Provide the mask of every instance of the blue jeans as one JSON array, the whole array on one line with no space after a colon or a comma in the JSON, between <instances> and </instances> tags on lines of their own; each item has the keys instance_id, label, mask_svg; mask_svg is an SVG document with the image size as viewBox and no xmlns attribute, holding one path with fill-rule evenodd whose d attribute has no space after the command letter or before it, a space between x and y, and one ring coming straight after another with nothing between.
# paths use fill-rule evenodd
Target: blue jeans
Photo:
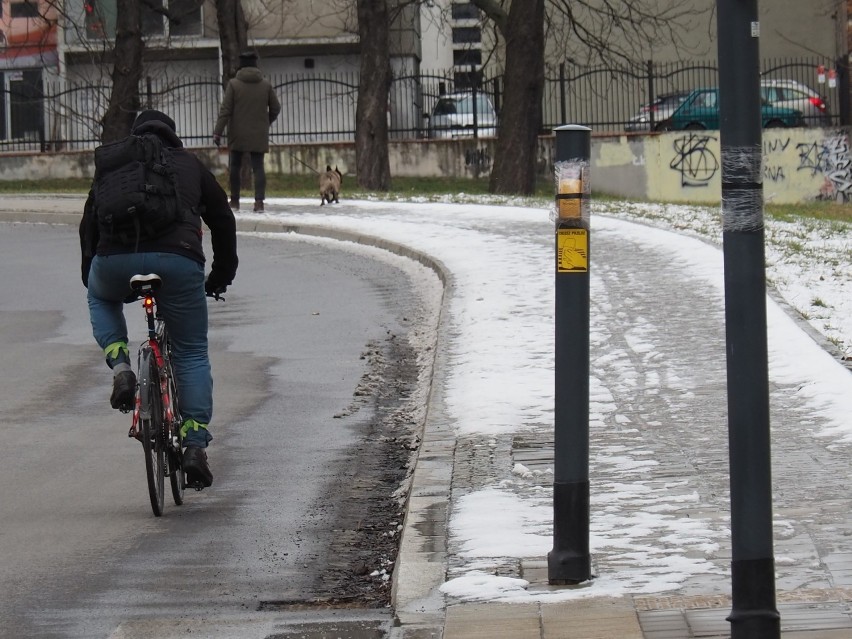
<instances>
[{"instance_id":1,"label":"blue jeans","mask_svg":"<svg viewBox=\"0 0 852 639\"><path fill-rule=\"evenodd\" d=\"M135 274L157 273L162 279L163 284L157 295L157 303L168 328L173 354L172 362L180 400L179 405L182 421L190 419L206 426L212 418L212 379L208 351L208 310L204 287L204 266L188 257L175 254L150 252L97 256L93 259L88 281L88 302L94 338L103 350L114 342L128 342L127 327L123 311L124 301L132 292L128 280ZM189 432L185 443L205 447L211 437L204 429ZM140 307L138 320L144 326L143 313Z\"/></svg>"}]
</instances>

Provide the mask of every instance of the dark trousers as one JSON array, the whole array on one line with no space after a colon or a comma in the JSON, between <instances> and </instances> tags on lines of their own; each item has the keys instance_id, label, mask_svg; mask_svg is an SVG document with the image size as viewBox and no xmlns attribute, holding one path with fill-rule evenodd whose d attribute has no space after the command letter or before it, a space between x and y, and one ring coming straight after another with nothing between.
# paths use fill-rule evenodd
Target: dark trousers
<instances>
[{"instance_id":1,"label":"dark trousers","mask_svg":"<svg viewBox=\"0 0 852 639\"><path fill-rule=\"evenodd\" d=\"M265 198L266 179L264 165L264 153L260 152L250 152L250 157L254 181L255 200L262 202ZM232 150L230 153L230 167L229 171L230 193L232 199L239 199L241 183L240 175L243 156L245 152Z\"/></svg>"}]
</instances>

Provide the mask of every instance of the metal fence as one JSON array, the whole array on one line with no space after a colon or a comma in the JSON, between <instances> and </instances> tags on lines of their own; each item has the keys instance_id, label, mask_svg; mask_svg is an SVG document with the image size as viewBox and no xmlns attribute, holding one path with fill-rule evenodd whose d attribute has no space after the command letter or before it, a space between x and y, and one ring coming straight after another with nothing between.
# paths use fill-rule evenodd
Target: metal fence
<instances>
[{"instance_id":1,"label":"metal fence","mask_svg":"<svg viewBox=\"0 0 852 639\"><path fill-rule=\"evenodd\" d=\"M544 132L566 123L587 125L597 132L622 132L639 109L659 95L718 85L718 69L714 63L653 64L649 62L631 67L585 67L563 64L546 78L542 103L540 107ZM0 93L0 151L55 151L92 148L99 143L100 121L108 102L110 86L43 81L40 72L7 83L8 88ZM271 129L272 144L354 141L359 76L354 73L275 75L269 78L282 104L282 113ZM489 96L499 116L504 90L501 77L463 73L455 79L452 70L393 78L388 105L388 121L391 140L429 137L428 117L442 93L474 90ZM164 110L173 117L187 146L209 145L223 90L217 77L171 81L147 77L139 89L144 107ZM794 80L819 92L828 104L828 121L833 125L849 125L849 87L847 74L832 75L836 65L829 59L804 59L764 60L761 71L762 78ZM471 78L476 78L476 87L471 87Z\"/></svg>"}]
</instances>

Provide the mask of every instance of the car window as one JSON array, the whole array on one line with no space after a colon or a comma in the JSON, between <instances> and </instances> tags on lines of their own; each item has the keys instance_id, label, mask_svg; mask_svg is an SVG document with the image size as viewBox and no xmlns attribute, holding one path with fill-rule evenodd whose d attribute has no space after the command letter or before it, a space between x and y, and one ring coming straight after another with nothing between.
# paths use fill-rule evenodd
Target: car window
<instances>
[{"instance_id":1,"label":"car window","mask_svg":"<svg viewBox=\"0 0 852 639\"><path fill-rule=\"evenodd\" d=\"M456 108L458 113L466 114L470 114L473 112L472 101L471 97L464 97L457 102Z\"/></svg>"},{"instance_id":2,"label":"car window","mask_svg":"<svg viewBox=\"0 0 852 639\"><path fill-rule=\"evenodd\" d=\"M808 95L801 91L791 88L784 88L779 90L780 95L780 99L785 100L808 100Z\"/></svg>"},{"instance_id":3,"label":"car window","mask_svg":"<svg viewBox=\"0 0 852 639\"><path fill-rule=\"evenodd\" d=\"M675 95L673 96L668 96L663 98L659 101L660 106L676 106L683 102L686 96L680 95Z\"/></svg>"},{"instance_id":4,"label":"car window","mask_svg":"<svg viewBox=\"0 0 852 639\"><path fill-rule=\"evenodd\" d=\"M492 111L491 105L489 101L486 96L481 95L477 95L477 108L479 114L490 115Z\"/></svg>"},{"instance_id":5,"label":"car window","mask_svg":"<svg viewBox=\"0 0 852 639\"><path fill-rule=\"evenodd\" d=\"M451 99L444 98L439 100L435 107L434 111L434 115L449 115L457 113L456 106L456 102Z\"/></svg>"},{"instance_id":6,"label":"car window","mask_svg":"<svg viewBox=\"0 0 852 639\"><path fill-rule=\"evenodd\" d=\"M715 92L705 92L698 95L694 103L694 106L702 108L714 108L716 105L716 96Z\"/></svg>"}]
</instances>

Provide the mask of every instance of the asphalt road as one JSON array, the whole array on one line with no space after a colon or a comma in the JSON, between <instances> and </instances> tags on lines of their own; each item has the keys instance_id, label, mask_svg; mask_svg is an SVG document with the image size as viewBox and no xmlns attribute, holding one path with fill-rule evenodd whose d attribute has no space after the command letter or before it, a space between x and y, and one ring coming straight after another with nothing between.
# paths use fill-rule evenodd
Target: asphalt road
<instances>
[{"instance_id":1,"label":"asphalt road","mask_svg":"<svg viewBox=\"0 0 852 639\"><path fill-rule=\"evenodd\" d=\"M0 389L0 638L172 636L167 631L196 636L251 636L249 624L263 637L283 622L258 613L265 603L323 595L317 577L334 557L328 556L338 512L354 473L352 452L363 440L373 412L369 404L352 397L368 366L365 349L408 331L416 283L392 264L328 241L302 242L286 236L239 236L241 268L224 304L211 301L211 352L216 390L210 459L215 478L212 489L188 493L185 506L174 506L167 491L165 516L154 519L148 499L141 446L126 436L130 417L108 408L111 374L90 334L84 288L80 281L77 236L73 227L2 223L0 227L0 332L3 369ZM134 345L143 337L143 312L132 305L125 308Z\"/></svg>"}]
</instances>

